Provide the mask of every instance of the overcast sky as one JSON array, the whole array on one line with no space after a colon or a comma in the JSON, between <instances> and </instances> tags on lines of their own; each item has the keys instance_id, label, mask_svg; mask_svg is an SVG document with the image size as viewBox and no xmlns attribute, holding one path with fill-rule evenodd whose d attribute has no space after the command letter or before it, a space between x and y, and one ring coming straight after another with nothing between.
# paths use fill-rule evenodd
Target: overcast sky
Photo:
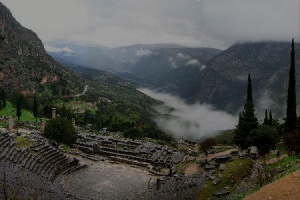
<instances>
[{"instance_id":1,"label":"overcast sky","mask_svg":"<svg viewBox=\"0 0 300 200\"><path fill-rule=\"evenodd\" d=\"M299 29L299 0L2 0L1 2L10 9L15 17L22 25L35 31L44 42L56 40L64 40L93 43L110 47L129 45L139 43L174 43L191 46L226 48L238 41L277 40L290 40L293 36L297 42L300 36Z\"/></svg>"}]
</instances>

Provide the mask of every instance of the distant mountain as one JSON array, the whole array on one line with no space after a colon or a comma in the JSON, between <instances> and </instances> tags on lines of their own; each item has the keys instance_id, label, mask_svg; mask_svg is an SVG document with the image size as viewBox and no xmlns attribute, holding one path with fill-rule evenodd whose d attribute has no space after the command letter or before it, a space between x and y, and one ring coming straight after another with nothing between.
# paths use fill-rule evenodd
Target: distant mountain
<instances>
[{"instance_id":1,"label":"distant mountain","mask_svg":"<svg viewBox=\"0 0 300 200\"><path fill-rule=\"evenodd\" d=\"M77 64L111 72L130 71L132 67L133 67L140 58L149 55L154 50L165 48L177 48L181 46L174 44L139 44L128 46L113 48L109 48L97 45L83 44L71 42L65 42L59 41L55 42L48 43L46 49L51 56L57 60L63 60L67 62Z\"/></svg>"},{"instance_id":2,"label":"distant mountain","mask_svg":"<svg viewBox=\"0 0 300 200\"><path fill-rule=\"evenodd\" d=\"M284 42L253 42L251 43L238 43L232 46L222 53L218 55L209 61L207 65L215 70L221 75L229 79L238 80L245 80L249 72L255 79L261 79L285 67L289 66L290 62L290 43ZM296 45L296 48L299 48L299 45Z\"/></svg>"},{"instance_id":3,"label":"distant mountain","mask_svg":"<svg viewBox=\"0 0 300 200\"><path fill-rule=\"evenodd\" d=\"M290 63L290 56L291 44L287 42L254 42L250 43L238 43L232 46L222 53L210 60L207 64L207 68L216 71L214 72L228 81L235 82L235 86L246 85L248 72L251 74L253 81L253 89L257 107L263 109L263 107L272 109L277 111L278 115L282 115L285 111L285 107L287 88L289 67ZM232 87L231 91L238 96L233 96L231 100L229 99L225 104L236 104L236 107L242 106L238 99L245 99L245 94L246 86L244 86L242 90L238 87ZM299 51L300 53L300 44L295 44L296 58L296 68L299 68L300 64ZM296 69L297 76L300 77L300 71ZM297 85L297 89L300 89L298 80Z\"/></svg>"},{"instance_id":4,"label":"distant mountain","mask_svg":"<svg viewBox=\"0 0 300 200\"><path fill-rule=\"evenodd\" d=\"M250 72L253 80L253 89L257 112L260 112L265 109L271 109L279 116L283 116L285 111L286 94L290 59L290 43L286 42L250 42L248 43L237 43L224 51L212 49L162 49L154 51L148 57L142 57L132 69L132 75L136 76L147 81L151 88L179 96L189 103L201 102L211 104L217 109L225 110L232 113L236 113L242 107L246 97L247 77ZM297 69L299 68L300 62L299 51L300 53L300 44L295 44ZM300 76L300 70L296 69L298 78ZM298 80L297 85L298 91L300 85Z\"/></svg>"},{"instance_id":5,"label":"distant mountain","mask_svg":"<svg viewBox=\"0 0 300 200\"><path fill-rule=\"evenodd\" d=\"M20 91L24 94L31 94L36 92L43 93L48 95L65 93L63 94L73 94L82 90L83 86L79 78L71 71L63 67L48 55L44 49L43 44L34 32L22 26L15 19L7 8L0 2L0 80L3 87L10 93L14 91Z\"/></svg>"},{"instance_id":6,"label":"distant mountain","mask_svg":"<svg viewBox=\"0 0 300 200\"><path fill-rule=\"evenodd\" d=\"M107 84L123 86L130 86L131 84L131 82L123 79L106 71L100 70L95 69L84 66L82 66L75 64L69 63L63 60L60 61L58 60L62 65L70 69L76 73L77 74L78 74L85 79L88 80L92 81L98 84Z\"/></svg>"},{"instance_id":7,"label":"distant mountain","mask_svg":"<svg viewBox=\"0 0 300 200\"><path fill-rule=\"evenodd\" d=\"M119 70L117 71L131 71L132 68L136 63L138 61L143 57L147 57L147 56L151 55L152 51L160 49L171 48L178 48L183 47L175 44L174 44L135 44L135 45L119 47L108 50L104 52L109 58L113 60L117 63L119 64Z\"/></svg>"},{"instance_id":8,"label":"distant mountain","mask_svg":"<svg viewBox=\"0 0 300 200\"><path fill-rule=\"evenodd\" d=\"M96 45L89 45L70 42L63 42L59 41L61 42L54 42L46 44L46 49L48 52L54 59L67 62L70 63L78 64L78 65L91 67L95 69L99 69L109 71L115 71L117 67L117 63L104 54L105 51L109 49L105 47Z\"/></svg>"},{"instance_id":9,"label":"distant mountain","mask_svg":"<svg viewBox=\"0 0 300 200\"><path fill-rule=\"evenodd\" d=\"M232 113L237 113L242 107L245 100L248 73L252 74L253 86L256 108L259 112L265 109L272 109L275 115L283 116L285 111L284 104L285 106L289 67L290 61L290 43L286 42L252 42L236 43L224 51L210 48L183 48L176 45L161 44L159 45L132 45L132 46L109 49L99 47L99 53L109 59L113 64L108 66L115 66L109 70L121 78L129 81L137 87L148 87L156 90L173 94L182 98L189 103L201 102L210 104L217 109L225 110ZM299 68L300 62L299 56L300 44L295 44L297 68ZM74 59L70 59L71 63L81 64ZM298 78L300 76L300 70L296 69ZM300 85L298 80L297 85L298 91ZM70 51L66 47L64 51ZM298 98L300 101L300 94Z\"/></svg>"},{"instance_id":10,"label":"distant mountain","mask_svg":"<svg viewBox=\"0 0 300 200\"><path fill-rule=\"evenodd\" d=\"M205 63L215 56L222 52L221 50L209 48L170 48L166 49L161 49L152 51L150 55L141 58L132 69L131 73L136 76L143 78L151 82L153 86L157 88L180 87L178 84L182 81L188 81L191 79L185 75L186 73L190 74L191 73L195 75L199 74L200 71L206 68Z\"/></svg>"}]
</instances>

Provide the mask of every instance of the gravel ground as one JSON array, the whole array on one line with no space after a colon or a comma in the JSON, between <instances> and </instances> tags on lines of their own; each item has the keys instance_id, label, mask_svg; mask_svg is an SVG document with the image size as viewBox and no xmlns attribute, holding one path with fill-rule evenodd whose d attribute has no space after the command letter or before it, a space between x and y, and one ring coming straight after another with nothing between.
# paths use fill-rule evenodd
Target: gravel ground
<instances>
[{"instance_id":1,"label":"gravel ground","mask_svg":"<svg viewBox=\"0 0 300 200\"><path fill-rule=\"evenodd\" d=\"M88 167L73 174L67 177L65 181L65 190L73 196L82 199L144 199L148 188L148 184L156 181L156 177L149 174L147 170L130 166L125 164L114 164L107 161L100 161L98 162L92 162L88 163Z\"/></svg>"}]
</instances>

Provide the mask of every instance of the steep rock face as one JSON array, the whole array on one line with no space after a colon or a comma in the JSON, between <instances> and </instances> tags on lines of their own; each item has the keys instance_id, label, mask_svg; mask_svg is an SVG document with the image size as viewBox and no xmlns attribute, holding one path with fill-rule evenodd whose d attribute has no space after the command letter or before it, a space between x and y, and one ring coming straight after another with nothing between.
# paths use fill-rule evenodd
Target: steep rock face
<instances>
[{"instance_id":1,"label":"steep rock face","mask_svg":"<svg viewBox=\"0 0 300 200\"><path fill-rule=\"evenodd\" d=\"M0 71L3 75L1 77L3 86L10 92L15 90L18 91L22 91L26 93L34 93L38 91L42 92L46 90L51 91L53 94L66 93L70 94L82 89L81 84L76 76L70 71L64 68L47 54L41 41L34 32L26 28L22 27L20 23L16 21L9 10L0 2Z\"/></svg>"},{"instance_id":2,"label":"steep rock face","mask_svg":"<svg viewBox=\"0 0 300 200\"><path fill-rule=\"evenodd\" d=\"M227 78L235 80L244 80L249 73L254 77L258 79L264 78L264 77L274 73L283 68L288 66L290 61L290 44L286 42L254 42L252 43L238 43L232 46L228 49L222 53L218 55L208 62L207 65L211 67L215 70L221 75ZM295 51L299 50L299 46L297 46Z\"/></svg>"}]
</instances>

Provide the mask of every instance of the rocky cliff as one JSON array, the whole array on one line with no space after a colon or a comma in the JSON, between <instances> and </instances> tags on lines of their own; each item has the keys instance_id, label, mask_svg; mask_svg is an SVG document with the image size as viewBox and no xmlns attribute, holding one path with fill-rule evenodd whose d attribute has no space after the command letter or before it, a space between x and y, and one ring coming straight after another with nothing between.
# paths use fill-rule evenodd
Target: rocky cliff
<instances>
[{"instance_id":1,"label":"rocky cliff","mask_svg":"<svg viewBox=\"0 0 300 200\"><path fill-rule=\"evenodd\" d=\"M8 92L16 91L20 91L24 94L30 94L38 92L42 93L46 93L50 95L66 94L70 94L78 92L78 90L82 90L83 87L74 73L62 66L46 53L42 42L34 32L22 26L13 16L9 9L0 2L0 79L3 86Z\"/></svg>"}]
</instances>

